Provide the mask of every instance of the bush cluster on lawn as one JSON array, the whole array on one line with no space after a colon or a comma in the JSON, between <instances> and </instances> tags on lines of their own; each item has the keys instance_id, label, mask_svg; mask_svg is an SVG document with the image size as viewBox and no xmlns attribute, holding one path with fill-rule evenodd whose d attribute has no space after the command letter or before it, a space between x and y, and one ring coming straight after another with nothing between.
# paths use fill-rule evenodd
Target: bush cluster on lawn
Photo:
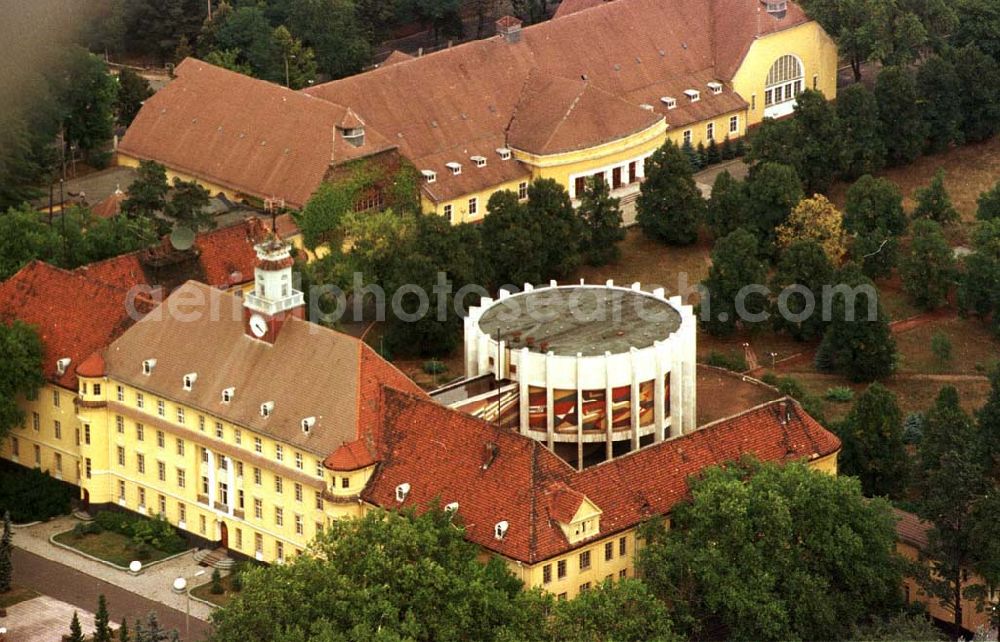
<instances>
[{"instance_id":1,"label":"bush cluster on lawn","mask_svg":"<svg viewBox=\"0 0 1000 642\"><path fill-rule=\"evenodd\" d=\"M730 354L725 354L714 351L708 355L706 361L707 365L726 369L734 372L741 373L745 372L749 369L744 357L740 355Z\"/></svg>"},{"instance_id":2,"label":"bush cluster on lawn","mask_svg":"<svg viewBox=\"0 0 1000 642\"><path fill-rule=\"evenodd\" d=\"M68 485L39 470L16 469L4 466L0 471L0 515L9 510L11 520L15 523L23 523L46 520L56 516L69 513L73 489Z\"/></svg>"},{"instance_id":3,"label":"bush cluster on lawn","mask_svg":"<svg viewBox=\"0 0 1000 642\"><path fill-rule=\"evenodd\" d=\"M149 555L153 548L171 554L182 552L186 547L186 543L163 517L148 518L115 511L102 511L97 514L93 522L85 524L78 524L74 531L77 535L98 534L104 531L114 532L129 537L136 548L137 556Z\"/></svg>"}]
</instances>

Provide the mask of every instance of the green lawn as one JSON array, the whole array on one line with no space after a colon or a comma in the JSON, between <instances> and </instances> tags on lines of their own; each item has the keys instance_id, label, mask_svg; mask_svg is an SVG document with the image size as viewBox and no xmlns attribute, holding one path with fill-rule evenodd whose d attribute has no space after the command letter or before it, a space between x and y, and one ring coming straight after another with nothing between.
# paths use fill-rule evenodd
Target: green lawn
<instances>
[{"instance_id":1,"label":"green lawn","mask_svg":"<svg viewBox=\"0 0 1000 642\"><path fill-rule=\"evenodd\" d=\"M107 531L97 534L91 534L77 535L73 530L55 535L54 540L60 543L65 544L87 554L123 567L128 567L132 560L138 560L146 564L167 558L169 554L163 551L150 547L146 547L146 554L140 554L136 547L130 538L115 532Z\"/></svg>"},{"instance_id":2,"label":"green lawn","mask_svg":"<svg viewBox=\"0 0 1000 642\"><path fill-rule=\"evenodd\" d=\"M222 578L221 582L224 590L223 594L215 594L211 593L211 581L191 589L191 594L196 597L210 602L219 606L224 606L238 593L233 589L232 580L234 576L231 574Z\"/></svg>"},{"instance_id":3,"label":"green lawn","mask_svg":"<svg viewBox=\"0 0 1000 642\"><path fill-rule=\"evenodd\" d=\"M0 608L7 608L21 602L37 597L38 593L27 588L21 587L15 585L7 593L0 593Z\"/></svg>"}]
</instances>

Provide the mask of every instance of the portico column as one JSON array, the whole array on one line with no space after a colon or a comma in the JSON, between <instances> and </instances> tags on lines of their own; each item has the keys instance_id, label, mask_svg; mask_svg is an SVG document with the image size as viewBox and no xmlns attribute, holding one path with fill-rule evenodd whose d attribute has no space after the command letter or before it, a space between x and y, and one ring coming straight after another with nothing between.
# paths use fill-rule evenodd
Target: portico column
<instances>
[{"instance_id":1,"label":"portico column","mask_svg":"<svg viewBox=\"0 0 1000 642\"><path fill-rule=\"evenodd\" d=\"M225 456L225 460L227 472L227 488L228 492L227 501L228 514L233 517L235 503L233 499L234 494L237 492L235 488L235 475L233 461L227 456Z\"/></svg>"},{"instance_id":2,"label":"portico column","mask_svg":"<svg viewBox=\"0 0 1000 642\"><path fill-rule=\"evenodd\" d=\"M216 496L216 489L215 466L214 454L210 449L206 449L208 472L208 502L209 506L214 508Z\"/></svg>"}]
</instances>

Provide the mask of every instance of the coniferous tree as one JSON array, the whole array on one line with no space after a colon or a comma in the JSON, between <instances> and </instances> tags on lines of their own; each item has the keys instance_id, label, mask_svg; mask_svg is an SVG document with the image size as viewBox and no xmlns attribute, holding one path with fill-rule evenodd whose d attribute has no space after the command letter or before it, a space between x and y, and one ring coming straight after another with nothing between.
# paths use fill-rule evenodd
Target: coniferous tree
<instances>
[{"instance_id":1,"label":"coniferous tree","mask_svg":"<svg viewBox=\"0 0 1000 642\"><path fill-rule=\"evenodd\" d=\"M928 186L916 190L915 197L917 203L913 213L914 218L929 218L943 225L955 222L959 219L959 214L952 204L950 197L944 185L945 174L943 169L938 169Z\"/></svg>"},{"instance_id":2,"label":"coniferous tree","mask_svg":"<svg viewBox=\"0 0 1000 642\"><path fill-rule=\"evenodd\" d=\"M128 196L121 204L121 212L131 218L145 217L150 218L154 217L156 213L164 210L166 206L166 196L169 190L165 167L154 161L140 161L136 178L130 186L128 192Z\"/></svg>"},{"instance_id":3,"label":"coniferous tree","mask_svg":"<svg viewBox=\"0 0 1000 642\"><path fill-rule=\"evenodd\" d=\"M921 64L917 71L916 79L918 90L923 107L922 111L927 133L927 152L934 153L945 150L952 144L961 144L964 137L961 126L961 89L954 65L948 60L939 56L932 56Z\"/></svg>"},{"instance_id":4,"label":"coniferous tree","mask_svg":"<svg viewBox=\"0 0 1000 642\"><path fill-rule=\"evenodd\" d=\"M12 556L13 552L12 535L10 514L8 510L4 515L3 522L3 532L0 538L0 593L5 593L10 591L12 587L13 573L13 569Z\"/></svg>"},{"instance_id":5,"label":"coniferous tree","mask_svg":"<svg viewBox=\"0 0 1000 642\"><path fill-rule=\"evenodd\" d=\"M619 199L611 197L609 184L601 177L592 177L587 179L577 212L582 220L585 233L585 239L582 248L590 265L598 266L616 261L621 254L617 244L625 238L622 216L619 206Z\"/></svg>"},{"instance_id":6,"label":"coniferous tree","mask_svg":"<svg viewBox=\"0 0 1000 642\"><path fill-rule=\"evenodd\" d=\"M796 99L794 126L797 142L794 166L803 183L804 191L808 194L822 193L828 189L842 162L841 129L836 108L825 97L821 92L814 90L804 90Z\"/></svg>"},{"instance_id":7,"label":"coniferous tree","mask_svg":"<svg viewBox=\"0 0 1000 642\"><path fill-rule=\"evenodd\" d=\"M70 632L66 639L67 642L85 642L85 638L83 634L80 622L78 617L78 613L74 611L70 626Z\"/></svg>"},{"instance_id":8,"label":"coniferous tree","mask_svg":"<svg viewBox=\"0 0 1000 642\"><path fill-rule=\"evenodd\" d=\"M978 206L976 216L978 220L983 221L1000 219L1000 180L991 189L982 193L979 197L977 201Z\"/></svg>"},{"instance_id":9,"label":"coniferous tree","mask_svg":"<svg viewBox=\"0 0 1000 642\"><path fill-rule=\"evenodd\" d=\"M215 221L211 213L207 209L210 202L209 191L195 181L184 181L179 178L174 178L173 189L170 198L165 207L165 214L174 219L177 225L184 226L197 232L215 227Z\"/></svg>"},{"instance_id":10,"label":"coniferous tree","mask_svg":"<svg viewBox=\"0 0 1000 642\"><path fill-rule=\"evenodd\" d=\"M721 153L718 145L714 137L710 141L706 149L705 156L705 162L706 166L715 165L721 161Z\"/></svg>"},{"instance_id":11,"label":"coniferous tree","mask_svg":"<svg viewBox=\"0 0 1000 642\"><path fill-rule=\"evenodd\" d=\"M723 171L716 177L706 209L705 217L707 223L715 238L721 238L741 227L754 228L750 224L747 212L747 200L744 183L736 179L727 171Z\"/></svg>"},{"instance_id":12,"label":"coniferous tree","mask_svg":"<svg viewBox=\"0 0 1000 642\"><path fill-rule=\"evenodd\" d=\"M964 270L960 280L959 295L960 310L974 314L984 319L992 319L993 330L1000 336L1000 219L979 221L973 234L973 253L964 259Z\"/></svg>"},{"instance_id":13,"label":"coniferous tree","mask_svg":"<svg viewBox=\"0 0 1000 642\"><path fill-rule=\"evenodd\" d=\"M990 373L991 390L986 403L976 414L978 433L977 438L980 459L985 470L991 476L995 483L1000 483L1000 364L997 364Z\"/></svg>"},{"instance_id":14,"label":"coniferous tree","mask_svg":"<svg viewBox=\"0 0 1000 642\"><path fill-rule=\"evenodd\" d=\"M820 245L813 240L801 240L791 244L781 252L776 271L771 283L771 291L778 295L774 302L772 317L775 329L788 331L795 340L806 341L821 338L827 325L821 312L823 287L832 284L835 270ZM805 287L805 292L795 291Z\"/></svg>"},{"instance_id":15,"label":"coniferous tree","mask_svg":"<svg viewBox=\"0 0 1000 642\"><path fill-rule=\"evenodd\" d=\"M756 322L745 314L759 315L766 310L767 300L761 292L740 292L748 285L763 285L766 281L766 271L758 256L757 242L752 234L741 228L717 241L712 252L712 262L707 279L703 283L708 295L701 300L701 321L708 331L715 336L723 336L732 333L740 322L747 324ZM741 304L744 310L738 309Z\"/></svg>"},{"instance_id":16,"label":"coniferous tree","mask_svg":"<svg viewBox=\"0 0 1000 642\"><path fill-rule=\"evenodd\" d=\"M904 289L917 305L927 310L936 308L946 303L948 294L955 280L955 261L953 252L942 233L941 228L935 221L922 219L915 222L913 229L913 236L908 254L904 259L900 268Z\"/></svg>"},{"instance_id":17,"label":"coniferous tree","mask_svg":"<svg viewBox=\"0 0 1000 642\"><path fill-rule=\"evenodd\" d=\"M856 382L871 381L887 376L895 370L896 348L888 323L888 319L878 299L878 292L873 283L865 277L856 265L848 264L837 273L837 285L831 290L830 309L822 312L830 315L830 320L816 355L816 364L823 369L839 372Z\"/></svg>"},{"instance_id":18,"label":"coniferous tree","mask_svg":"<svg viewBox=\"0 0 1000 642\"><path fill-rule=\"evenodd\" d=\"M117 119L120 125L127 127L131 124L141 108L144 101L150 97L153 93L147 80L125 66L118 75L118 86L116 106Z\"/></svg>"},{"instance_id":19,"label":"coniferous tree","mask_svg":"<svg viewBox=\"0 0 1000 642\"><path fill-rule=\"evenodd\" d=\"M896 67L886 67L880 73L876 81L875 94L879 108L880 128L887 151L887 160L890 165L908 164L917 158L924 147L926 136L926 127L922 117L914 78L909 71Z\"/></svg>"},{"instance_id":20,"label":"coniferous tree","mask_svg":"<svg viewBox=\"0 0 1000 642\"><path fill-rule=\"evenodd\" d=\"M974 45L952 50L950 57L958 77L959 87L961 126L966 141L985 141L1000 131L1000 73L1000 64Z\"/></svg>"},{"instance_id":21,"label":"coniferous tree","mask_svg":"<svg viewBox=\"0 0 1000 642\"><path fill-rule=\"evenodd\" d=\"M843 147L840 170L844 178L853 179L880 171L885 166L887 150L881 134L878 104L873 93L862 84L855 84L839 92L837 99L837 112L841 128L840 136Z\"/></svg>"},{"instance_id":22,"label":"coniferous tree","mask_svg":"<svg viewBox=\"0 0 1000 642\"><path fill-rule=\"evenodd\" d=\"M689 245L697 240L698 231L703 215L705 203L695 183L689 163L682 150L669 140L646 160L646 180L642 183L637 201L637 223L648 237L673 245Z\"/></svg>"},{"instance_id":23,"label":"coniferous tree","mask_svg":"<svg viewBox=\"0 0 1000 642\"><path fill-rule=\"evenodd\" d=\"M745 183L747 226L757 237L762 255L770 255L774 252L777 228L786 222L792 210L804 198L800 180L793 166L772 162L765 162L754 166Z\"/></svg>"},{"instance_id":24,"label":"coniferous tree","mask_svg":"<svg viewBox=\"0 0 1000 642\"><path fill-rule=\"evenodd\" d=\"M871 278L888 275L897 262L899 239L907 230L908 220L902 205L902 194L890 180L865 175L858 179L847 191L845 208L844 227L853 236L852 253L854 261L860 263L865 274Z\"/></svg>"},{"instance_id":25,"label":"coniferous tree","mask_svg":"<svg viewBox=\"0 0 1000 642\"><path fill-rule=\"evenodd\" d=\"M98 607L95 616L95 631L91 642L112 642L113 636L109 623L109 617L105 595L101 594L98 599Z\"/></svg>"},{"instance_id":26,"label":"coniferous tree","mask_svg":"<svg viewBox=\"0 0 1000 642\"><path fill-rule=\"evenodd\" d=\"M896 499L902 497L907 486L908 457L904 444L901 412L895 395L879 383L873 383L857 399L850 413L837 430L844 446L839 461L839 473L859 477L866 497L885 496Z\"/></svg>"},{"instance_id":27,"label":"coniferous tree","mask_svg":"<svg viewBox=\"0 0 1000 642\"><path fill-rule=\"evenodd\" d=\"M120 626L117 632L117 638L118 642L131 642L131 638L128 627L128 622L127 618L123 618Z\"/></svg>"}]
</instances>

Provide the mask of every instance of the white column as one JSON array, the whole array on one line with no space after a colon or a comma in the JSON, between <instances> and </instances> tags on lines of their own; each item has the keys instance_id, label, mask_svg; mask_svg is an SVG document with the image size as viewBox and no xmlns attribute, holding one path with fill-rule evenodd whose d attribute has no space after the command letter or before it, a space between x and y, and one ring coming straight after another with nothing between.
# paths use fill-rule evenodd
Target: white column
<instances>
[{"instance_id":1,"label":"white column","mask_svg":"<svg viewBox=\"0 0 1000 642\"><path fill-rule=\"evenodd\" d=\"M654 422L656 427L654 441L658 443L663 440L663 432L666 414L665 410L664 395L665 397L664 376L667 367L664 359L662 342L654 342L655 366L654 393Z\"/></svg>"},{"instance_id":2,"label":"white column","mask_svg":"<svg viewBox=\"0 0 1000 642\"><path fill-rule=\"evenodd\" d=\"M530 419L529 387L527 382L526 373L521 370L521 366L527 363L529 351L527 347L523 347L519 352L520 354L518 375L519 397L519 415L520 431L522 435L529 435Z\"/></svg>"},{"instance_id":3,"label":"white column","mask_svg":"<svg viewBox=\"0 0 1000 642\"><path fill-rule=\"evenodd\" d=\"M552 376L552 369L553 351L546 352L545 365L545 384L546 406L546 417L547 447L554 452L554 407Z\"/></svg>"},{"instance_id":4,"label":"white column","mask_svg":"<svg viewBox=\"0 0 1000 642\"><path fill-rule=\"evenodd\" d=\"M670 360L671 364L670 377L670 394L671 416L670 436L675 437L685 433L684 424L686 418L686 410L684 402L684 361L685 351L683 345L683 336L672 336L667 344L671 347Z\"/></svg>"},{"instance_id":5,"label":"white column","mask_svg":"<svg viewBox=\"0 0 1000 642\"><path fill-rule=\"evenodd\" d=\"M685 420L684 429L686 433L695 430L697 426L697 403L696 328L696 322L691 306L684 306L682 314L682 322L686 324L686 339L685 344L686 354L683 384L684 388L684 402Z\"/></svg>"},{"instance_id":6,"label":"white column","mask_svg":"<svg viewBox=\"0 0 1000 642\"><path fill-rule=\"evenodd\" d=\"M576 395L577 425L577 449L578 461L577 466L579 471L583 469L583 403L581 383L582 363L582 353L577 353L576 364L576 375L575 379Z\"/></svg>"},{"instance_id":7,"label":"white column","mask_svg":"<svg viewBox=\"0 0 1000 642\"><path fill-rule=\"evenodd\" d=\"M630 349L631 366L630 401L630 420L632 433L631 436L631 450L635 451L639 449L639 434L641 409L640 400L640 388L638 379L637 360L638 351L633 345Z\"/></svg>"},{"instance_id":8,"label":"white column","mask_svg":"<svg viewBox=\"0 0 1000 642\"><path fill-rule=\"evenodd\" d=\"M207 456L208 476L208 502L210 507L214 508L216 496L215 457L214 459L214 454L210 449L206 449Z\"/></svg>"},{"instance_id":9,"label":"white column","mask_svg":"<svg viewBox=\"0 0 1000 642\"><path fill-rule=\"evenodd\" d=\"M236 492L234 465L230 457L226 456L225 458L227 473L227 481L228 495L227 500L228 514L233 517L235 504L234 495Z\"/></svg>"},{"instance_id":10,"label":"white column","mask_svg":"<svg viewBox=\"0 0 1000 642\"><path fill-rule=\"evenodd\" d=\"M612 459L613 455L613 418L612 414L613 410L613 390L611 384L611 351L605 351L605 380L606 442L606 460Z\"/></svg>"}]
</instances>

